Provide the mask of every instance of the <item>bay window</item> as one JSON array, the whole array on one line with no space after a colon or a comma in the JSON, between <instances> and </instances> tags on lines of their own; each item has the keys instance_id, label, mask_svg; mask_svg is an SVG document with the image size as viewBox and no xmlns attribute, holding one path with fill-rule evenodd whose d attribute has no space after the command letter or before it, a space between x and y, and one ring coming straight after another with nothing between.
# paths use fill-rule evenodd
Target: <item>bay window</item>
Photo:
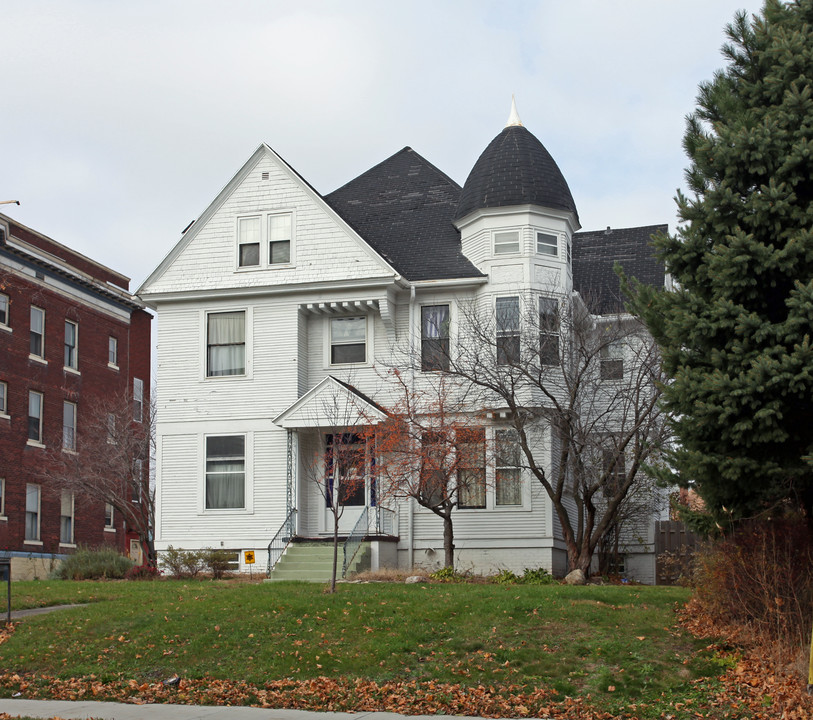
<instances>
[{"instance_id":1,"label":"bay window","mask_svg":"<svg viewBox=\"0 0 813 720\"><path fill-rule=\"evenodd\" d=\"M496 459L495 484L496 506L522 505L521 461L521 450L517 432L513 429L495 430Z\"/></svg>"},{"instance_id":2,"label":"bay window","mask_svg":"<svg viewBox=\"0 0 813 720\"><path fill-rule=\"evenodd\" d=\"M520 358L520 314L518 297L501 297L496 299L496 341L497 365L509 365L518 363Z\"/></svg>"},{"instance_id":3,"label":"bay window","mask_svg":"<svg viewBox=\"0 0 813 720\"><path fill-rule=\"evenodd\" d=\"M483 428L458 428L456 435L456 444L458 473L458 503L460 508L467 509L481 509L486 507L485 446L485 432Z\"/></svg>"},{"instance_id":4,"label":"bay window","mask_svg":"<svg viewBox=\"0 0 813 720\"><path fill-rule=\"evenodd\" d=\"M541 365L555 366L559 365L560 340L559 329L560 323L558 302L555 298L539 297L539 325L540 361Z\"/></svg>"}]
</instances>

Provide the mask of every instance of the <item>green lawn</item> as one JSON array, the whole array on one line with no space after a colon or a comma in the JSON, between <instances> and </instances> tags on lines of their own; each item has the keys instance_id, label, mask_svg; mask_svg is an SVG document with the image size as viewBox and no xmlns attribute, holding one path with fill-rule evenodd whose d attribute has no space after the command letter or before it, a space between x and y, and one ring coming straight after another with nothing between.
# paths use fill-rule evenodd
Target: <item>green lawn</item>
<instances>
[{"instance_id":1,"label":"green lawn","mask_svg":"<svg viewBox=\"0 0 813 720\"><path fill-rule=\"evenodd\" d=\"M683 696L691 679L719 672L719 661L701 651L699 643L674 627L674 608L689 598L687 589L634 586L577 587L468 584L411 585L383 583L341 585L335 595L325 594L321 585L296 583L239 583L232 581L91 582L41 581L13 585L14 608L87 601L88 606L25 619L0 650L0 667L22 674L39 673L63 678L95 675L100 681L129 679L151 683L177 673L186 678L238 679L257 684L284 678L362 678L376 681L411 680L480 685L546 686L561 696L590 694L607 709Z\"/></svg>"}]
</instances>

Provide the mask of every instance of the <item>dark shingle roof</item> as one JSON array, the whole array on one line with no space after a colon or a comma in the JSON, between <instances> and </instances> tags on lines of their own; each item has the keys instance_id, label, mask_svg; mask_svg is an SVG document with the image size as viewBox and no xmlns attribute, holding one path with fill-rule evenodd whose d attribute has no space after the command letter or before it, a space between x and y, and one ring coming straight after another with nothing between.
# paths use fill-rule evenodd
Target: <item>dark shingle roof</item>
<instances>
[{"instance_id":1,"label":"dark shingle roof","mask_svg":"<svg viewBox=\"0 0 813 720\"><path fill-rule=\"evenodd\" d=\"M665 274L663 264L655 256L650 240L653 234L667 231L667 225L652 225L642 227L614 229L576 233L573 238L573 255L572 260L574 286L594 313L607 313L624 312L624 301L620 288L620 281L613 268L617 261L628 276L637 278L640 282L657 287L663 287Z\"/></svg>"},{"instance_id":2,"label":"dark shingle roof","mask_svg":"<svg viewBox=\"0 0 813 720\"><path fill-rule=\"evenodd\" d=\"M483 276L481 272L462 254L459 233L452 223L460 192L460 186L413 150L407 147L323 198L333 209L400 273L409 280L445 279Z\"/></svg>"},{"instance_id":3,"label":"dark shingle roof","mask_svg":"<svg viewBox=\"0 0 813 720\"><path fill-rule=\"evenodd\" d=\"M478 209L530 204L561 210L571 211L577 216L576 207L566 181L552 157L538 139L523 126L508 126L489 144L474 166L465 183L454 219L459 219Z\"/></svg>"}]
</instances>

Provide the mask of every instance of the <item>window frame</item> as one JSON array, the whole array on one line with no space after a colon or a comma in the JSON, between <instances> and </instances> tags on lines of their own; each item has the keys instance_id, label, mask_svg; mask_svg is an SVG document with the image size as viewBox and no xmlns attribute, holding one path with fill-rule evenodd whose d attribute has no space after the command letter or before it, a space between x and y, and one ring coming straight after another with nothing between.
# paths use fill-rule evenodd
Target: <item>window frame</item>
<instances>
[{"instance_id":1,"label":"window frame","mask_svg":"<svg viewBox=\"0 0 813 720\"><path fill-rule=\"evenodd\" d=\"M143 423L144 399L144 383L141 378L133 377L133 421L139 423Z\"/></svg>"},{"instance_id":2,"label":"window frame","mask_svg":"<svg viewBox=\"0 0 813 720\"><path fill-rule=\"evenodd\" d=\"M67 319L65 321L65 336L64 341L63 364L64 369L78 371L78 333L79 327L78 322ZM69 342L68 333L69 327L73 328L72 346Z\"/></svg>"},{"instance_id":3,"label":"window frame","mask_svg":"<svg viewBox=\"0 0 813 720\"><path fill-rule=\"evenodd\" d=\"M521 352L521 316L520 299L518 295L496 296L494 308L495 316L495 338L496 360L498 366L508 366L515 365L520 362ZM507 316L500 311L501 300L504 306L509 300L515 307L515 312L511 311L511 319L515 319L515 326L508 327L501 324Z\"/></svg>"},{"instance_id":4,"label":"window frame","mask_svg":"<svg viewBox=\"0 0 813 720\"><path fill-rule=\"evenodd\" d=\"M0 417L7 418L11 417L8 411L8 385L7 381L0 381Z\"/></svg>"},{"instance_id":5,"label":"window frame","mask_svg":"<svg viewBox=\"0 0 813 720\"><path fill-rule=\"evenodd\" d=\"M536 244L536 254L541 256L552 257L559 257L559 236L557 234L542 230L537 230L535 234Z\"/></svg>"},{"instance_id":6,"label":"window frame","mask_svg":"<svg viewBox=\"0 0 813 720\"><path fill-rule=\"evenodd\" d=\"M556 367L560 365L561 359L561 313L558 298L541 295L538 300L539 320L539 356L540 364L549 367ZM553 312L545 312L542 307L547 305Z\"/></svg>"},{"instance_id":7,"label":"window frame","mask_svg":"<svg viewBox=\"0 0 813 720\"><path fill-rule=\"evenodd\" d=\"M495 489L495 508L521 507L524 503L524 484L523 480L521 451L518 434L515 428L495 428L494 434L495 460L495 479L494 483ZM518 497L518 502L500 502L500 473L515 473L516 477L513 481L516 485L515 493ZM505 443L501 444L500 436L513 435L513 451L517 456L516 460L509 459L509 462L505 462L505 457L501 455L501 447L506 447Z\"/></svg>"},{"instance_id":8,"label":"window frame","mask_svg":"<svg viewBox=\"0 0 813 720\"><path fill-rule=\"evenodd\" d=\"M250 503L251 491L249 480L250 469L249 464L249 457L251 450L251 445L248 433L227 433L208 433L203 436L202 501L202 513L245 513L251 511ZM226 507L208 507L208 484L210 472L208 468L208 462L215 462L218 458L223 459L229 457L235 458L239 456L209 456L209 439L234 438L240 437L243 441L243 452L242 456L243 467L242 471L243 481L243 505Z\"/></svg>"},{"instance_id":9,"label":"window frame","mask_svg":"<svg viewBox=\"0 0 813 720\"><path fill-rule=\"evenodd\" d=\"M63 489L60 495L60 526L59 545L62 547L75 547L74 538L75 540L75 494L67 490ZM65 532L65 523L63 522L66 517L69 521L69 538L65 539L64 530ZM69 504L69 513L65 515L66 503L66 497Z\"/></svg>"},{"instance_id":10,"label":"window frame","mask_svg":"<svg viewBox=\"0 0 813 720\"><path fill-rule=\"evenodd\" d=\"M266 246L268 255L267 258L267 263L269 267L289 266L293 264L293 239L294 233L293 212L269 212L266 217L267 233ZM273 239L272 221L276 218L288 218L288 235L287 239ZM273 259L273 246L285 244L286 242L288 246L288 259L283 261L275 262Z\"/></svg>"},{"instance_id":11,"label":"window frame","mask_svg":"<svg viewBox=\"0 0 813 720\"><path fill-rule=\"evenodd\" d=\"M63 403L63 417L62 440L62 450L69 452L75 452L77 443L78 408L76 403L65 400ZM66 413L70 407L71 413L72 427L66 424Z\"/></svg>"},{"instance_id":12,"label":"window frame","mask_svg":"<svg viewBox=\"0 0 813 720\"><path fill-rule=\"evenodd\" d=\"M27 433L28 437L27 444L44 447L43 438L44 393L30 389L28 395ZM32 399L37 396L39 399L38 415L32 415ZM37 420L37 437L31 437L32 425L32 419Z\"/></svg>"},{"instance_id":13,"label":"window frame","mask_svg":"<svg viewBox=\"0 0 813 720\"><path fill-rule=\"evenodd\" d=\"M10 297L4 293L0 293L0 329L7 330L11 330L10 319Z\"/></svg>"},{"instance_id":14,"label":"window frame","mask_svg":"<svg viewBox=\"0 0 813 720\"><path fill-rule=\"evenodd\" d=\"M237 218L237 267L242 270L247 269L255 269L261 267L262 243L262 215L245 215ZM246 263L243 262L243 248L256 247L256 262ZM257 226L253 232L256 233L256 237L244 238L243 231L243 227L250 221L256 221Z\"/></svg>"},{"instance_id":15,"label":"window frame","mask_svg":"<svg viewBox=\"0 0 813 720\"><path fill-rule=\"evenodd\" d=\"M488 510L488 496L486 452L486 434L485 427L479 426L458 428L455 439L455 448L457 455L457 506L459 510ZM480 477L477 481L478 493L481 497L480 504L469 503L464 500L464 495L470 490L462 479L462 473L477 471ZM478 464L467 464L467 451L461 446L472 446L477 444ZM470 440L468 436L473 436L478 435L474 441Z\"/></svg>"},{"instance_id":16,"label":"window frame","mask_svg":"<svg viewBox=\"0 0 813 720\"><path fill-rule=\"evenodd\" d=\"M46 314L45 310L36 306L31 305L29 315L30 319L29 334L29 357L41 361L45 361L45 332ZM41 320L41 327L39 331L34 329L34 319L35 313L39 313ZM34 347L35 337L39 338L39 352L33 352Z\"/></svg>"},{"instance_id":17,"label":"window frame","mask_svg":"<svg viewBox=\"0 0 813 720\"><path fill-rule=\"evenodd\" d=\"M420 320L421 355L421 370L425 372L445 372L449 370L450 364L451 336L451 303L435 303L421 305ZM437 323L430 322L430 327L436 327L438 332L437 337L428 337L426 333L427 323L424 313L428 310L446 307L446 318L441 323L441 327L437 327ZM437 345L436 349L432 350L433 345Z\"/></svg>"},{"instance_id":18,"label":"window frame","mask_svg":"<svg viewBox=\"0 0 813 720\"><path fill-rule=\"evenodd\" d=\"M0 476L0 520L7 521L7 517L5 513L5 478Z\"/></svg>"},{"instance_id":19,"label":"window frame","mask_svg":"<svg viewBox=\"0 0 813 720\"><path fill-rule=\"evenodd\" d=\"M522 247L522 236L520 230L498 230L492 231L492 245L493 255L497 256L510 255L517 255L521 253ZM506 239L509 236L513 236L513 240Z\"/></svg>"},{"instance_id":20,"label":"window frame","mask_svg":"<svg viewBox=\"0 0 813 720\"><path fill-rule=\"evenodd\" d=\"M326 350L328 367L356 367L369 365L373 340L371 317L370 315L365 314L363 315L345 315L329 317L326 318L327 328L326 336L327 342ZM333 351L334 347L347 347L353 345L359 345L362 343L356 342L333 342L333 325L334 321L339 322L354 320L363 320L364 332L364 358L361 360L355 360L348 362L334 362L334 356Z\"/></svg>"},{"instance_id":21,"label":"window frame","mask_svg":"<svg viewBox=\"0 0 813 720\"><path fill-rule=\"evenodd\" d=\"M249 308L240 308L212 310L204 312L203 321L203 372L205 380L241 379L250 377L249 367L251 328ZM219 343L215 345L209 343L210 328L210 318L219 315L235 315L242 314L243 318L243 338L242 343ZM215 347L240 346L244 347L242 357L243 363L242 372L218 373L210 373L211 349Z\"/></svg>"},{"instance_id":22,"label":"window frame","mask_svg":"<svg viewBox=\"0 0 813 720\"><path fill-rule=\"evenodd\" d=\"M42 544L41 537L41 485L33 483L26 483L26 498L25 509L24 532L24 544ZM36 511L29 509L29 499L32 494L32 490L35 490L37 505ZM36 525L36 529L34 533L35 537L29 537L29 527L30 515L34 515L34 521Z\"/></svg>"},{"instance_id":23,"label":"window frame","mask_svg":"<svg viewBox=\"0 0 813 720\"><path fill-rule=\"evenodd\" d=\"M603 343L599 350L600 370L600 379L603 381L623 381L625 372L624 367L625 345L624 340L618 339Z\"/></svg>"},{"instance_id":24,"label":"window frame","mask_svg":"<svg viewBox=\"0 0 813 720\"><path fill-rule=\"evenodd\" d=\"M118 369L118 339L114 336L108 336L108 367Z\"/></svg>"},{"instance_id":25,"label":"window frame","mask_svg":"<svg viewBox=\"0 0 813 720\"><path fill-rule=\"evenodd\" d=\"M235 261L235 271L242 272L269 269L289 268L295 266L296 230L296 215L294 209L275 209L259 211L238 216L235 221L235 236L236 240ZM287 218L287 239L274 238L275 228L271 228L275 218ZM242 227L245 221L256 220L258 224L256 237L248 237L244 239ZM274 245L288 244L287 260L274 261ZM247 247L256 245L256 262L243 263L243 247Z\"/></svg>"},{"instance_id":26,"label":"window frame","mask_svg":"<svg viewBox=\"0 0 813 720\"><path fill-rule=\"evenodd\" d=\"M104 524L103 529L106 531L115 531L115 510L114 506L110 503L105 503L104 516ZM110 512L108 513L108 508Z\"/></svg>"}]
</instances>

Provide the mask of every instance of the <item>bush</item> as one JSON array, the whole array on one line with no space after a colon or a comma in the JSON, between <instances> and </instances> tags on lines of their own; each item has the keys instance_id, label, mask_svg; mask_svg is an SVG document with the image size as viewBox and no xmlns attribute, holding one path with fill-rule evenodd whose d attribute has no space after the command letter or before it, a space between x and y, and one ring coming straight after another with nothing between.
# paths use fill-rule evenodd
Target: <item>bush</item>
<instances>
[{"instance_id":1,"label":"bush","mask_svg":"<svg viewBox=\"0 0 813 720\"><path fill-rule=\"evenodd\" d=\"M742 523L724 538L710 544L697 553L695 574L696 596L703 608L713 620L749 631L756 641L774 644L781 647L804 646L809 640L810 618L813 613L813 549L805 520L797 515L790 514L777 518Z\"/></svg>"},{"instance_id":2,"label":"bush","mask_svg":"<svg viewBox=\"0 0 813 720\"><path fill-rule=\"evenodd\" d=\"M496 574L490 578L493 583L504 585L508 585L515 584L521 581L520 577L511 571L506 569L502 569Z\"/></svg>"},{"instance_id":3,"label":"bush","mask_svg":"<svg viewBox=\"0 0 813 720\"><path fill-rule=\"evenodd\" d=\"M430 578L436 582L451 583L462 582L465 577L461 574L456 572L453 567L447 567L443 567L430 574Z\"/></svg>"},{"instance_id":4,"label":"bush","mask_svg":"<svg viewBox=\"0 0 813 720\"><path fill-rule=\"evenodd\" d=\"M222 579L233 566L235 559L235 555L234 551L221 549L206 548L201 551L199 556L204 568L212 575L213 579Z\"/></svg>"},{"instance_id":5,"label":"bush","mask_svg":"<svg viewBox=\"0 0 813 720\"><path fill-rule=\"evenodd\" d=\"M203 567L203 551L199 551L185 550L181 548L175 548L171 545L160 556L161 565L175 578L196 577Z\"/></svg>"},{"instance_id":6,"label":"bush","mask_svg":"<svg viewBox=\"0 0 813 720\"><path fill-rule=\"evenodd\" d=\"M133 561L119 553L112 547L87 548L81 547L73 554L63 560L55 570L53 576L58 579L82 580L91 579L119 579L124 578L126 574L133 566Z\"/></svg>"},{"instance_id":7,"label":"bush","mask_svg":"<svg viewBox=\"0 0 813 720\"><path fill-rule=\"evenodd\" d=\"M160 574L158 568L152 566L142 565L132 567L126 572L125 577L126 580L154 580L158 578Z\"/></svg>"},{"instance_id":8,"label":"bush","mask_svg":"<svg viewBox=\"0 0 813 720\"><path fill-rule=\"evenodd\" d=\"M520 580L521 584L543 585L541 584L553 584L557 582L556 580L546 569L539 567L540 568L533 569L525 568L524 572Z\"/></svg>"}]
</instances>

